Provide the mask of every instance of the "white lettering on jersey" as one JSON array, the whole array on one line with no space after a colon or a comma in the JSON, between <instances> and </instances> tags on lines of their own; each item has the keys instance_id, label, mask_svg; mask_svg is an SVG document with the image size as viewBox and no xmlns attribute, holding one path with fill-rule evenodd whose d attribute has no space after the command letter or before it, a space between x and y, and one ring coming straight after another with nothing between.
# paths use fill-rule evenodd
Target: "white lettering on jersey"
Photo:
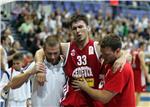
<instances>
[{"instance_id":1,"label":"white lettering on jersey","mask_svg":"<svg viewBox=\"0 0 150 107\"><path fill-rule=\"evenodd\" d=\"M104 74L100 74L99 76L100 82L98 87L99 89L103 88L103 87L105 83L105 79L104 81L105 75Z\"/></svg>"},{"instance_id":2,"label":"white lettering on jersey","mask_svg":"<svg viewBox=\"0 0 150 107\"><path fill-rule=\"evenodd\" d=\"M72 77L78 78L85 77L92 77L93 76L91 68L90 68L87 66L82 66L84 67L79 67L74 70L72 74Z\"/></svg>"},{"instance_id":3,"label":"white lettering on jersey","mask_svg":"<svg viewBox=\"0 0 150 107\"><path fill-rule=\"evenodd\" d=\"M89 55L90 55L94 54L94 50L93 46L89 46Z\"/></svg>"},{"instance_id":4,"label":"white lettering on jersey","mask_svg":"<svg viewBox=\"0 0 150 107\"><path fill-rule=\"evenodd\" d=\"M75 49L72 49L71 52L71 56L75 56Z\"/></svg>"},{"instance_id":5,"label":"white lettering on jersey","mask_svg":"<svg viewBox=\"0 0 150 107\"><path fill-rule=\"evenodd\" d=\"M105 83L105 81L101 81L99 84L98 88L100 89L103 88L103 87Z\"/></svg>"}]
</instances>

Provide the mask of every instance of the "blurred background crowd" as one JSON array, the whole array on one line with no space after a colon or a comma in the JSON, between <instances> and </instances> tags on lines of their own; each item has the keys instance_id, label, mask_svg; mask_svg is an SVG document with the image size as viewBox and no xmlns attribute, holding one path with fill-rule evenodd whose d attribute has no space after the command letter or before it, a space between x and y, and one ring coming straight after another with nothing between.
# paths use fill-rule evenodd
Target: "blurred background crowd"
<instances>
[{"instance_id":1,"label":"blurred background crowd","mask_svg":"<svg viewBox=\"0 0 150 107\"><path fill-rule=\"evenodd\" d=\"M130 51L131 50L137 48L140 41L144 41L146 43L146 47L145 51L146 57L145 61L148 66L150 66L150 7L150 1L141 1L143 2L137 1L111 1L113 0L107 1L92 1L94 0L86 1L82 0L74 1L46 1L16 1L1 5L1 44L6 51L8 57L9 67L13 66L12 65L12 61L11 56L19 51L23 51L25 54L25 66L32 61L36 51L37 50L42 47L44 41L47 36L52 35L56 35L60 38L61 42L66 42L73 41L74 38L69 29L69 25L68 21L73 13L77 13L78 14L83 13L87 15L91 28L91 36L94 40L98 40L106 35L109 35L110 33L114 33L122 38L123 44L123 49Z\"/></svg>"}]
</instances>

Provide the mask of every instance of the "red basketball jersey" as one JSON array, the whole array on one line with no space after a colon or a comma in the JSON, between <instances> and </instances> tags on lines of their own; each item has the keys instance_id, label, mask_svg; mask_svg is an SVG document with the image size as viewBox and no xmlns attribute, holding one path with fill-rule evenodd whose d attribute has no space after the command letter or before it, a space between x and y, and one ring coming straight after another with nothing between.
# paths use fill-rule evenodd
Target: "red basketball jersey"
<instances>
[{"instance_id":1,"label":"red basketball jersey","mask_svg":"<svg viewBox=\"0 0 150 107\"><path fill-rule=\"evenodd\" d=\"M136 49L138 50L132 50L131 52L132 58L132 62L131 62L133 70L141 70L141 65L139 57L139 54L140 50Z\"/></svg>"},{"instance_id":2,"label":"red basketball jersey","mask_svg":"<svg viewBox=\"0 0 150 107\"><path fill-rule=\"evenodd\" d=\"M66 74L69 78L65 87L65 95L63 99L62 100L62 104L63 106L76 107L96 107L101 107L101 104L94 100L89 97L85 92L81 91L75 91L73 87L70 85L72 85L71 83L72 79L76 78L78 79L82 79L82 77L84 77L88 83L89 86L94 88L97 89L98 89L99 80L100 64L98 56L95 49L94 41L93 40L89 40L89 41L85 47L81 50L80 50L75 42L70 43L70 46L67 58L64 66L64 71L65 69Z\"/></svg>"},{"instance_id":3,"label":"red basketball jersey","mask_svg":"<svg viewBox=\"0 0 150 107\"><path fill-rule=\"evenodd\" d=\"M139 57L140 50L136 49L138 50L133 50L131 51L132 59L132 68L134 72L134 79L135 91L137 92L141 92L146 91L146 82L144 74L141 68L141 63Z\"/></svg>"},{"instance_id":4,"label":"red basketball jersey","mask_svg":"<svg viewBox=\"0 0 150 107\"><path fill-rule=\"evenodd\" d=\"M106 107L135 107L135 103L134 82L133 72L130 64L128 63L126 63L123 68L121 72L119 71L118 71L115 73L112 72L112 65L104 64L102 67L102 71L101 69L102 74L105 74L105 77L103 81L102 80L103 84L103 88L102 86L101 90L108 90L108 91L117 93L109 102L104 105Z\"/></svg>"}]
</instances>

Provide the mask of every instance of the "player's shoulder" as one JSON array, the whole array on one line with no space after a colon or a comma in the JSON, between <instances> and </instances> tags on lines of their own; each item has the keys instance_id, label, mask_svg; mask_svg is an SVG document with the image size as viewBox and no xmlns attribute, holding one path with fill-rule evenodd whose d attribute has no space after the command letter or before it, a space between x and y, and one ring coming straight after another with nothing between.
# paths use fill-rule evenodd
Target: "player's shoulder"
<instances>
[{"instance_id":1,"label":"player's shoulder","mask_svg":"<svg viewBox=\"0 0 150 107\"><path fill-rule=\"evenodd\" d=\"M130 63L128 62L126 62L123 67L122 71L132 71L132 68Z\"/></svg>"},{"instance_id":2,"label":"player's shoulder","mask_svg":"<svg viewBox=\"0 0 150 107\"><path fill-rule=\"evenodd\" d=\"M67 47L70 45L70 42L66 42L68 43L61 43L61 46L62 48Z\"/></svg>"},{"instance_id":3,"label":"player's shoulder","mask_svg":"<svg viewBox=\"0 0 150 107\"><path fill-rule=\"evenodd\" d=\"M98 41L94 41L94 42L95 45L99 45L99 42Z\"/></svg>"},{"instance_id":4,"label":"player's shoulder","mask_svg":"<svg viewBox=\"0 0 150 107\"><path fill-rule=\"evenodd\" d=\"M63 55L65 55L66 56L69 50L70 46L70 42L66 42L68 43L61 43L61 47Z\"/></svg>"},{"instance_id":5,"label":"player's shoulder","mask_svg":"<svg viewBox=\"0 0 150 107\"><path fill-rule=\"evenodd\" d=\"M99 50L100 46L98 41L94 41L94 45L96 49L97 47Z\"/></svg>"},{"instance_id":6,"label":"player's shoulder","mask_svg":"<svg viewBox=\"0 0 150 107\"><path fill-rule=\"evenodd\" d=\"M139 54L140 57L143 57L144 56L144 52L142 51L140 51Z\"/></svg>"},{"instance_id":7,"label":"player's shoulder","mask_svg":"<svg viewBox=\"0 0 150 107\"><path fill-rule=\"evenodd\" d=\"M94 46L97 53L98 57L101 56L100 47L100 45L98 41L94 41Z\"/></svg>"},{"instance_id":8,"label":"player's shoulder","mask_svg":"<svg viewBox=\"0 0 150 107\"><path fill-rule=\"evenodd\" d=\"M0 52L3 52L4 50L3 46L0 45Z\"/></svg>"}]
</instances>

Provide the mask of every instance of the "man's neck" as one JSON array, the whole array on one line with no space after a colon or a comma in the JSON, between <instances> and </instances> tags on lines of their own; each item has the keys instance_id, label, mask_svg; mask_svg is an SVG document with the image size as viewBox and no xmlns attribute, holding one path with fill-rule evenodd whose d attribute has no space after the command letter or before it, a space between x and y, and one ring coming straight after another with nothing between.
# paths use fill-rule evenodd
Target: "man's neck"
<instances>
[{"instance_id":1,"label":"man's neck","mask_svg":"<svg viewBox=\"0 0 150 107\"><path fill-rule=\"evenodd\" d=\"M119 52L115 59L111 62L110 61L109 65L113 65L117 59L121 57L122 55L121 51L120 54Z\"/></svg>"},{"instance_id":2,"label":"man's neck","mask_svg":"<svg viewBox=\"0 0 150 107\"><path fill-rule=\"evenodd\" d=\"M57 62L53 63L52 63L46 59L47 62L53 66L57 65L60 61L60 57Z\"/></svg>"},{"instance_id":3,"label":"man's neck","mask_svg":"<svg viewBox=\"0 0 150 107\"><path fill-rule=\"evenodd\" d=\"M19 72L23 69L22 68L18 69L16 69L14 70Z\"/></svg>"},{"instance_id":4,"label":"man's neck","mask_svg":"<svg viewBox=\"0 0 150 107\"><path fill-rule=\"evenodd\" d=\"M140 51L144 51L144 49L143 48L139 48Z\"/></svg>"},{"instance_id":5,"label":"man's neck","mask_svg":"<svg viewBox=\"0 0 150 107\"><path fill-rule=\"evenodd\" d=\"M87 44L89 42L89 38L88 37L84 40L79 42L76 42L77 45L79 49L83 49Z\"/></svg>"}]
</instances>

